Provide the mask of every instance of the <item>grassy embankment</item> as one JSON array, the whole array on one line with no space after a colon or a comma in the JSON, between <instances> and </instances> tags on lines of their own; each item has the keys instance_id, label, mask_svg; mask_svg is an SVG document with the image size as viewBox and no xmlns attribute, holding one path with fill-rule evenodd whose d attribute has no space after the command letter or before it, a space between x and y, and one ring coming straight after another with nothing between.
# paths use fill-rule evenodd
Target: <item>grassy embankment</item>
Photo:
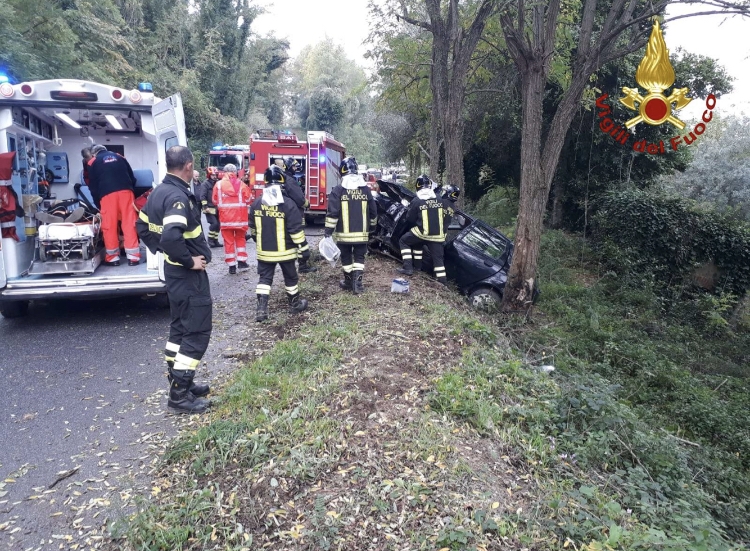
<instances>
[{"instance_id":1,"label":"grassy embankment","mask_svg":"<svg viewBox=\"0 0 750 551\"><path fill-rule=\"evenodd\" d=\"M545 235L540 283L544 293L532 323L524 325L475 313L460 299L424 277L413 278L410 296L392 295L389 291L393 262L368 260L367 293L359 298L337 292L337 273L327 267L303 281L302 289L314 297L312 312L296 319L278 313L267 330L280 338L272 350L238 370L203 428L177 441L168 452L152 496L141 503L139 513L114 524L115 547L156 550L195 549L449 549L630 549L699 550L739 549L748 538L749 395L747 389L748 338L723 325L709 336L667 314L654 292L623 288L612 274L601 274L578 240L558 233ZM536 369L549 362L558 369L550 376ZM284 305L276 294L271 305L279 313Z\"/></svg>"}]
</instances>

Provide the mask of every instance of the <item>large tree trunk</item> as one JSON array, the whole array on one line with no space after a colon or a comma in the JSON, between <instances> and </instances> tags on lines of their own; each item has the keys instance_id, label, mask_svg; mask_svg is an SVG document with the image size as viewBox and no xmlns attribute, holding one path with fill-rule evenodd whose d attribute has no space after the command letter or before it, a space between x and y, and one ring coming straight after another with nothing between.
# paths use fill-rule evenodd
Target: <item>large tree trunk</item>
<instances>
[{"instance_id":1,"label":"large tree trunk","mask_svg":"<svg viewBox=\"0 0 750 551\"><path fill-rule=\"evenodd\" d=\"M429 161L430 171L429 175L432 179L437 180L439 175L440 159L440 140L441 136L439 120L440 121L439 109L437 98L433 90L433 97L431 111L429 143L429 150L430 156Z\"/></svg>"},{"instance_id":2,"label":"large tree trunk","mask_svg":"<svg viewBox=\"0 0 750 551\"><path fill-rule=\"evenodd\" d=\"M444 117L444 121L445 127L444 131L446 162L446 171L447 175L445 183L455 185L463 191L464 187L464 163L463 144L464 124L462 104L464 94L456 94L451 97L452 100L447 108L447 113ZM459 195L458 208L463 209L464 205L464 194Z\"/></svg>"},{"instance_id":3,"label":"large tree trunk","mask_svg":"<svg viewBox=\"0 0 750 551\"><path fill-rule=\"evenodd\" d=\"M511 266L503 296L503 309L507 311L522 310L528 307L532 298L538 260L543 220L548 194L548 189L541 161L541 143L543 112L543 93L546 80L542 64L538 62L537 66L530 66L522 77L522 133L520 203L515 234L515 245Z\"/></svg>"}]
</instances>

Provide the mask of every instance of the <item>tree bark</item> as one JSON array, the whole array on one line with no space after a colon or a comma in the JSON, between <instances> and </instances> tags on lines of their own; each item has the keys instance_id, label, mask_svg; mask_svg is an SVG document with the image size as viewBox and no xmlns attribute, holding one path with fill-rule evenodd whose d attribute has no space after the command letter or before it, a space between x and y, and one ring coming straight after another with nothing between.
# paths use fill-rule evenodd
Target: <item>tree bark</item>
<instances>
[{"instance_id":1,"label":"tree bark","mask_svg":"<svg viewBox=\"0 0 750 551\"><path fill-rule=\"evenodd\" d=\"M463 116L462 103L456 104L457 98L454 96L448 108L448 113L444 116L446 169L447 177L445 183L449 184L456 185L463 191L464 173L464 159L463 148L464 120ZM464 195L462 192L457 203L458 209L463 209L464 205Z\"/></svg>"}]
</instances>

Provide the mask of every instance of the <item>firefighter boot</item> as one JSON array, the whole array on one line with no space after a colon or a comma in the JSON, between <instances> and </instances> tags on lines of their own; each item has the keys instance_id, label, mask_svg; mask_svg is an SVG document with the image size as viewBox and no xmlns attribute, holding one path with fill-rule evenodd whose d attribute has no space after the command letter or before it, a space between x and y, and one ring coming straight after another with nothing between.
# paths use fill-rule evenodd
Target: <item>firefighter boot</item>
<instances>
[{"instance_id":1,"label":"firefighter boot","mask_svg":"<svg viewBox=\"0 0 750 551\"><path fill-rule=\"evenodd\" d=\"M295 314L303 312L307 308L308 304L307 300L300 297L299 293L293 295L288 295L289 302L290 306L290 313Z\"/></svg>"},{"instance_id":2,"label":"firefighter boot","mask_svg":"<svg viewBox=\"0 0 750 551\"><path fill-rule=\"evenodd\" d=\"M208 244L210 248L217 248L222 247L222 246L218 240L219 239L213 238L209 238L208 240Z\"/></svg>"},{"instance_id":3,"label":"firefighter boot","mask_svg":"<svg viewBox=\"0 0 750 551\"><path fill-rule=\"evenodd\" d=\"M196 397L189 389L194 375L194 371L182 370L172 370L172 376L173 380L170 386L170 390L168 402L168 409L174 413L203 413L209 408L209 401Z\"/></svg>"},{"instance_id":4,"label":"firefighter boot","mask_svg":"<svg viewBox=\"0 0 750 551\"><path fill-rule=\"evenodd\" d=\"M353 291L353 280L351 272L344 272L344 279L340 281L340 288L347 291Z\"/></svg>"},{"instance_id":5,"label":"firefighter boot","mask_svg":"<svg viewBox=\"0 0 750 551\"><path fill-rule=\"evenodd\" d=\"M192 394L197 397L204 397L210 393L210 389L209 385L205 384L198 384L192 381L189 389ZM173 382L174 378L172 374L173 367L170 364L168 371L168 375L167 375L170 386Z\"/></svg>"},{"instance_id":6,"label":"firefighter boot","mask_svg":"<svg viewBox=\"0 0 750 551\"><path fill-rule=\"evenodd\" d=\"M232 275L236 275L237 273L237 266L232 265L230 266L229 267L229 274Z\"/></svg>"},{"instance_id":7,"label":"firefighter boot","mask_svg":"<svg viewBox=\"0 0 750 551\"><path fill-rule=\"evenodd\" d=\"M299 262L298 272L301 273L310 273L317 272L319 268L312 266L309 265L307 260L303 259L300 259Z\"/></svg>"},{"instance_id":8,"label":"firefighter boot","mask_svg":"<svg viewBox=\"0 0 750 551\"><path fill-rule=\"evenodd\" d=\"M356 294L360 294L364 292L363 279L363 270L357 270L352 272L353 286L353 292L356 296Z\"/></svg>"},{"instance_id":9,"label":"firefighter boot","mask_svg":"<svg viewBox=\"0 0 750 551\"><path fill-rule=\"evenodd\" d=\"M397 272L406 275L412 275L414 274L414 270L413 261L410 259L406 260L404 260L403 265L403 267L398 269Z\"/></svg>"},{"instance_id":10,"label":"firefighter boot","mask_svg":"<svg viewBox=\"0 0 750 551\"><path fill-rule=\"evenodd\" d=\"M268 320L268 311L269 295L263 295L259 294L257 297L258 302L257 306L256 315L256 322L262 322Z\"/></svg>"}]
</instances>

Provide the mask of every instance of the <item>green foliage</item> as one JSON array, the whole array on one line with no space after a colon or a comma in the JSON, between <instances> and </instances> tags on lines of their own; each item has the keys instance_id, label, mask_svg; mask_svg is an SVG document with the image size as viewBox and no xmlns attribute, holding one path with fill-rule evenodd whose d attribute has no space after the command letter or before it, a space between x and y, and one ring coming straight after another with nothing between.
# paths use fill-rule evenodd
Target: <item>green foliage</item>
<instances>
[{"instance_id":1,"label":"green foliage","mask_svg":"<svg viewBox=\"0 0 750 551\"><path fill-rule=\"evenodd\" d=\"M495 227L508 226L514 223L518 210L519 192L517 188L508 186L497 186L491 188L483 194L477 202L468 206L468 209L477 217Z\"/></svg>"},{"instance_id":2,"label":"green foliage","mask_svg":"<svg viewBox=\"0 0 750 551\"><path fill-rule=\"evenodd\" d=\"M603 257L610 266L621 274L636 274L643 279L652 273L657 285L682 287L690 284L695 268L702 264L712 262L718 270L717 288L742 296L750 286L750 228L721 214L699 208L692 202L660 194L633 190L607 194L599 200L599 211L596 217L596 235L602 247Z\"/></svg>"}]
</instances>

